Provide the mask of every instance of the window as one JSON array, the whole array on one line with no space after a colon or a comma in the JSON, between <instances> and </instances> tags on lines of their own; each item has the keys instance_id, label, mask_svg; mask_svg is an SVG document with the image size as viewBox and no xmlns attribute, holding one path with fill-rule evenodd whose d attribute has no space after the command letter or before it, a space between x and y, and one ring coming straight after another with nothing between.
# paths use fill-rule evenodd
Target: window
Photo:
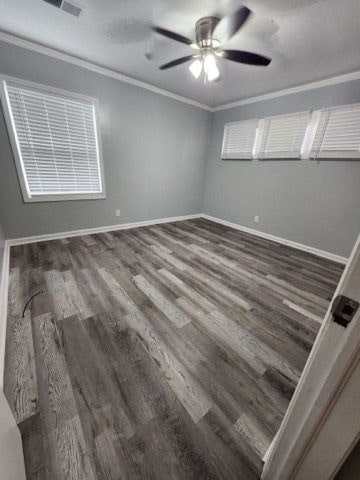
<instances>
[{"instance_id":1,"label":"window","mask_svg":"<svg viewBox=\"0 0 360 480\"><path fill-rule=\"evenodd\" d=\"M255 140L258 122L257 120L252 120L248 121L245 121L229 123L225 125L222 152L222 159L251 159Z\"/></svg>"},{"instance_id":2,"label":"window","mask_svg":"<svg viewBox=\"0 0 360 480\"><path fill-rule=\"evenodd\" d=\"M104 198L104 188L99 140L97 126L97 100L16 80L2 80L2 96L5 115L13 148L24 200L30 202L53 200L66 200Z\"/></svg>"},{"instance_id":3,"label":"window","mask_svg":"<svg viewBox=\"0 0 360 480\"><path fill-rule=\"evenodd\" d=\"M317 128L313 143L311 149L310 157L315 159L318 158L334 158L343 159L360 158L360 104L321 110Z\"/></svg>"},{"instance_id":4,"label":"window","mask_svg":"<svg viewBox=\"0 0 360 480\"><path fill-rule=\"evenodd\" d=\"M360 159L360 104L354 104L345 106L270 117L258 120L251 120L229 123L225 125L222 152L222 159L249 159L253 158L266 159L297 158Z\"/></svg>"},{"instance_id":5,"label":"window","mask_svg":"<svg viewBox=\"0 0 360 480\"><path fill-rule=\"evenodd\" d=\"M305 134L310 118L310 112L302 112L294 114L277 116L265 118L263 122L259 152L258 158L267 159L294 158L301 158L301 149Z\"/></svg>"}]
</instances>

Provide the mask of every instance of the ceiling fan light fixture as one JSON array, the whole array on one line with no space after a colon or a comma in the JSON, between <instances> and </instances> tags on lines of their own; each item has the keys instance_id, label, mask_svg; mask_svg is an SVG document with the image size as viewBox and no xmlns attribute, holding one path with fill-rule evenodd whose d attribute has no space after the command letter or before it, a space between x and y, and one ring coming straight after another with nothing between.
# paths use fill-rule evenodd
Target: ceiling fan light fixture
<instances>
[{"instance_id":1,"label":"ceiling fan light fixture","mask_svg":"<svg viewBox=\"0 0 360 480\"><path fill-rule=\"evenodd\" d=\"M216 62L217 57L234 62L247 65L266 66L270 65L271 59L260 54L239 50L223 50L222 45L235 35L243 26L251 14L251 10L245 6L242 6L234 12L221 18L214 16L208 16L200 18L196 23L195 28L195 35L196 41L177 33L157 26L152 27L153 31L167 38L171 39L188 46L197 52L192 55L188 55L159 66L159 70L166 70L188 62L193 61L189 68L193 76L198 79L202 76L204 83L211 82L220 78L220 72Z\"/></svg>"},{"instance_id":2,"label":"ceiling fan light fixture","mask_svg":"<svg viewBox=\"0 0 360 480\"><path fill-rule=\"evenodd\" d=\"M216 66L211 72L207 74L207 78L209 82L211 82L219 78L220 74L218 67Z\"/></svg>"},{"instance_id":3,"label":"ceiling fan light fixture","mask_svg":"<svg viewBox=\"0 0 360 480\"><path fill-rule=\"evenodd\" d=\"M202 61L198 60L195 60L189 67L189 69L193 76L197 79L200 77L202 71L203 65Z\"/></svg>"},{"instance_id":4,"label":"ceiling fan light fixture","mask_svg":"<svg viewBox=\"0 0 360 480\"><path fill-rule=\"evenodd\" d=\"M207 80L211 82L215 80L219 77L220 73L214 56L211 52L205 56L204 61L204 70L207 76Z\"/></svg>"}]
</instances>

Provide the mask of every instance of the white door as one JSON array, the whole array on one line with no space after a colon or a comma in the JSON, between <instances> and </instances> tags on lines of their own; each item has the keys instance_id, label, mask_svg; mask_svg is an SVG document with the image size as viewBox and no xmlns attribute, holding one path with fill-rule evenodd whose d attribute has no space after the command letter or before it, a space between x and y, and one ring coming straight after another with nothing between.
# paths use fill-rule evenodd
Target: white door
<instances>
[{"instance_id":1,"label":"white door","mask_svg":"<svg viewBox=\"0 0 360 480\"><path fill-rule=\"evenodd\" d=\"M2 390L0 390L0 476L1 480L26 480L21 438L20 433L13 417Z\"/></svg>"},{"instance_id":2,"label":"white door","mask_svg":"<svg viewBox=\"0 0 360 480\"><path fill-rule=\"evenodd\" d=\"M262 476L262 480L331 480L360 436L360 308L356 311L356 301L360 304L360 236L359 236L324 321L280 429L266 458ZM347 297L355 302L345 307L345 320L354 311L354 316L346 327L337 323L331 310L334 300L340 295Z\"/></svg>"}]
</instances>

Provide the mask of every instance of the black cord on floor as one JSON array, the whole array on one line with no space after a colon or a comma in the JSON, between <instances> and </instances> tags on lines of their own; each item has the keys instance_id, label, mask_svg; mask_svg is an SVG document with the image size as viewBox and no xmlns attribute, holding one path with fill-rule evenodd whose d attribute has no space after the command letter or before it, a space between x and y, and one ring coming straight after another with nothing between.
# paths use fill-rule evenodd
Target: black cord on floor
<instances>
[{"instance_id":1,"label":"black cord on floor","mask_svg":"<svg viewBox=\"0 0 360 480\"><path fill-rule=\"evenodd\" d=\"M23 319L25 315L25 312L28 306L32 301L35 297L43 293L45 293L45 291L43 290L40 291L32 295L26 303L23 310L22 317Z\"/></svg>"}]
</instances>

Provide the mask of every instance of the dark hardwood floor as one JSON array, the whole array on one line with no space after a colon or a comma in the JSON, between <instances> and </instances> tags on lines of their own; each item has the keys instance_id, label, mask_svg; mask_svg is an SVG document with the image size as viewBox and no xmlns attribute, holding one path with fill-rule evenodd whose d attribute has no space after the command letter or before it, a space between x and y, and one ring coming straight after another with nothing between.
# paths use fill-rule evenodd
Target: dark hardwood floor
<instances>
[{"instance_id":1,"label":"dark hardwood floor","mask_svg":"<svg viewBox=\"0 0 360 480\"><path fill-rule=\"evenodd\" d=\"M5 393L22 432L28 479L64 480L173 479L258 479L262 468L262 458L279 427L342 271L342 265L202 219L160 225L18 246L11 249L9 304L5 374ZM22 317L24 305L31 295L40 291L45 292L34 298Z\"/></svg>"}]
</instances>

